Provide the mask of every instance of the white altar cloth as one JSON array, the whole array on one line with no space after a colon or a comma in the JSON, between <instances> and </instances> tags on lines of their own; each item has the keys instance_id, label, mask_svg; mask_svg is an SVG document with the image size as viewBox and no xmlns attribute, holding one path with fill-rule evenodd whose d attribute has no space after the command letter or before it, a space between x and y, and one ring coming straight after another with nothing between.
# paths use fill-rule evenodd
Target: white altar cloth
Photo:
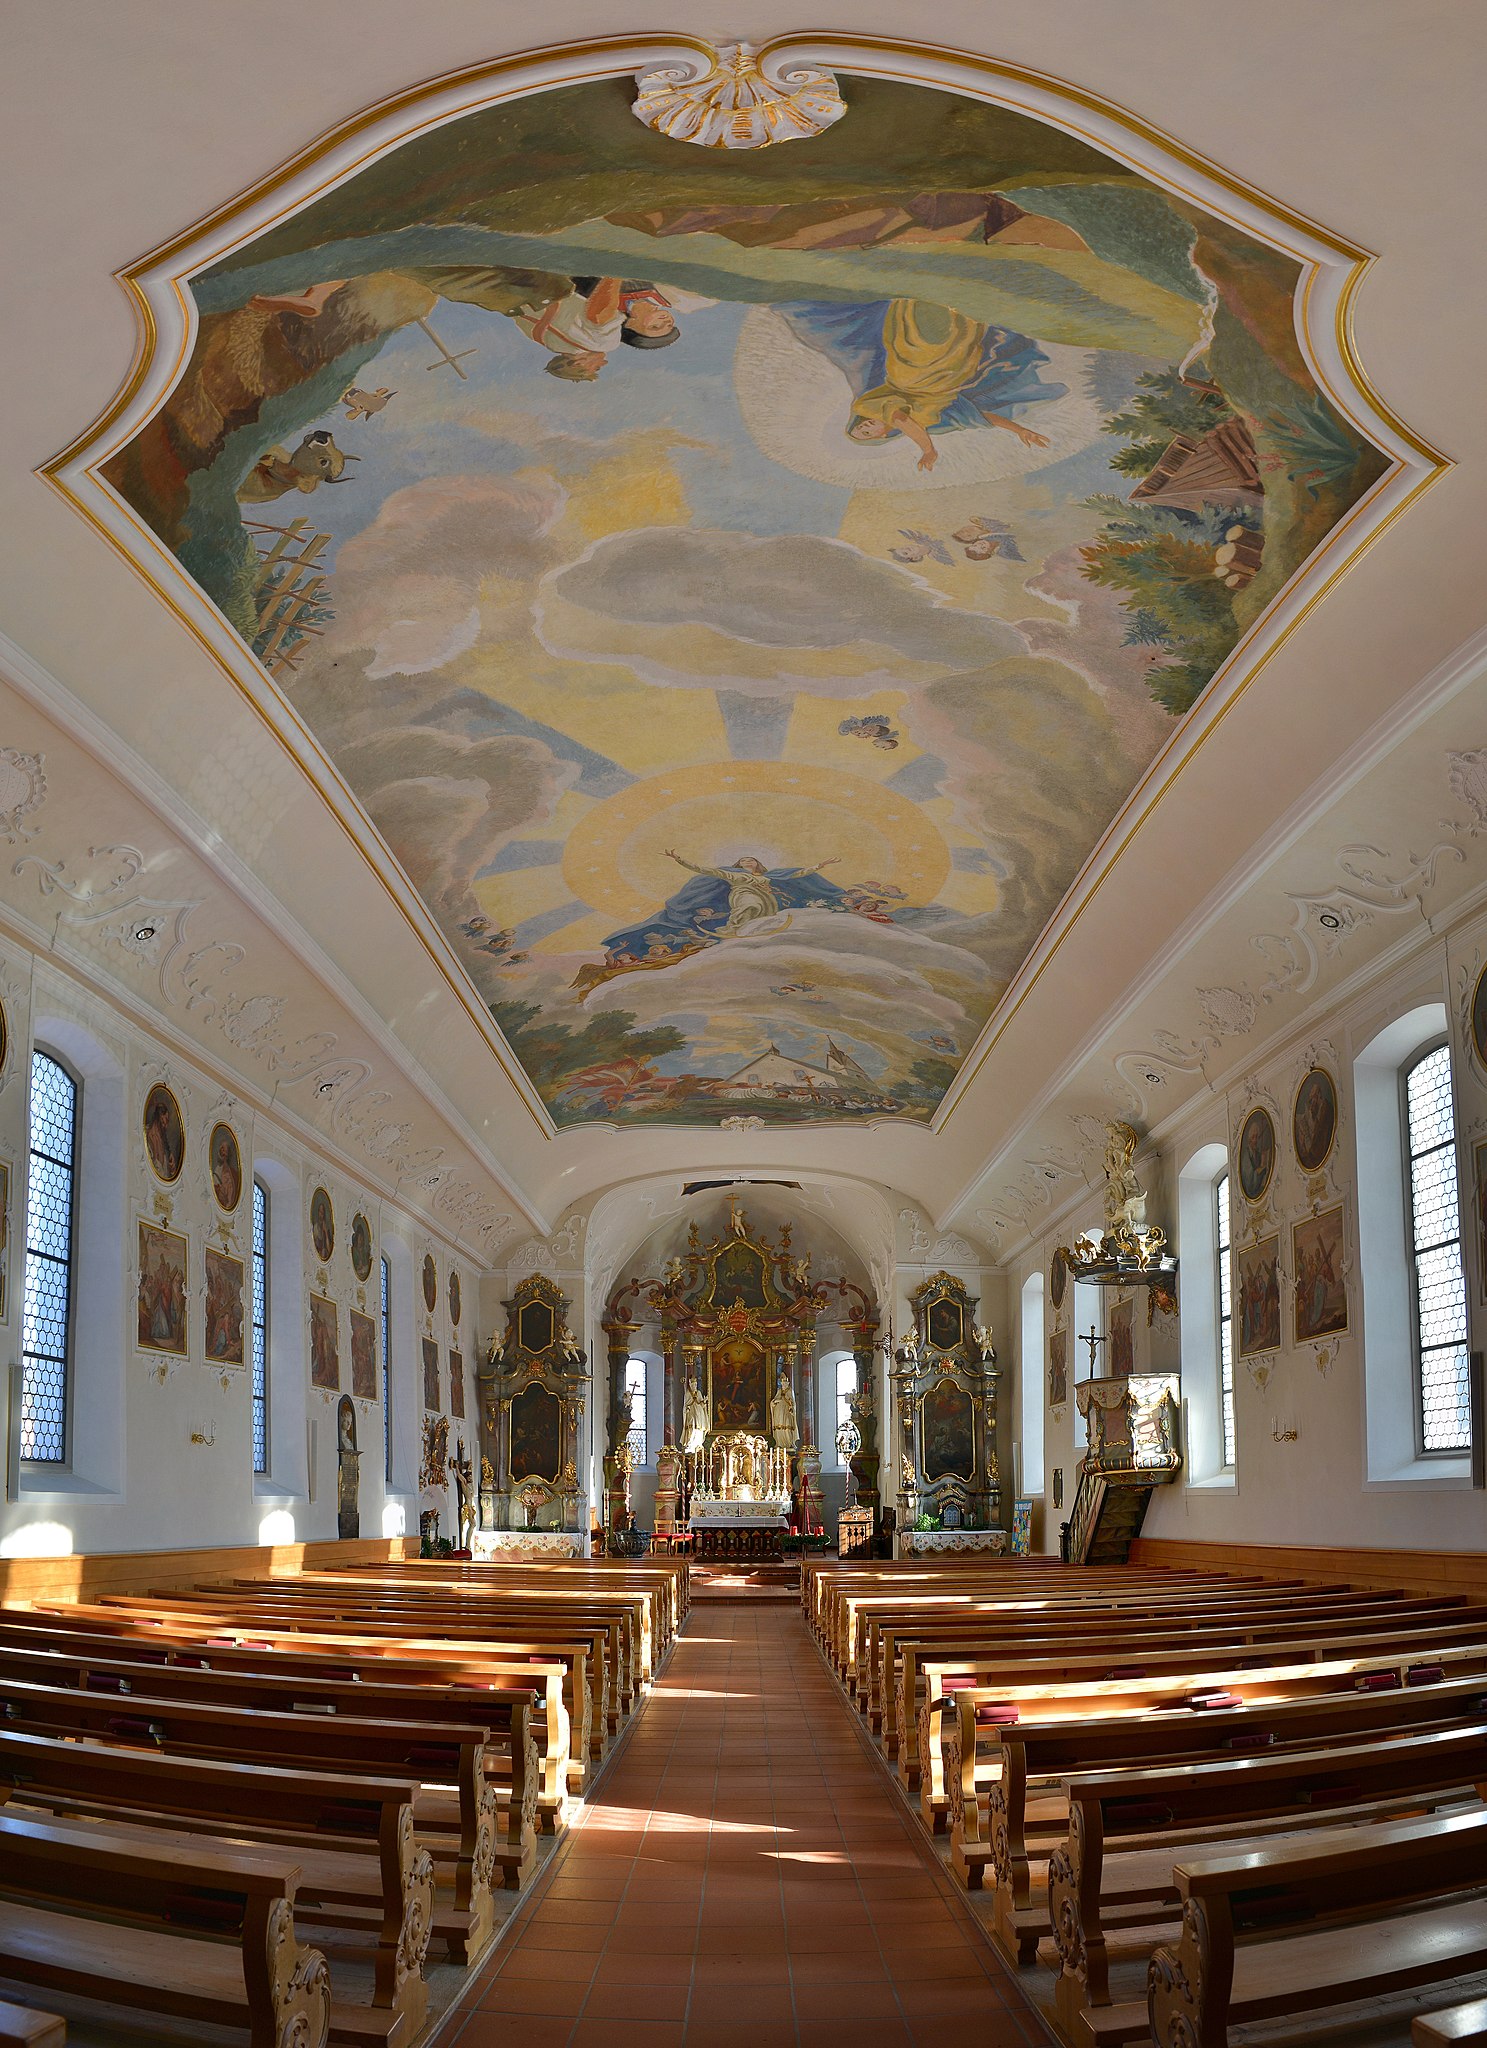
<instances>
[{"instance_id":1,"label":"white altar cloth","mask_svg":"<svg viewBox=\"0 0 1487 2048\"><path fill-rule=\"evenodd\" d=\"M920 1531L911 1529L900 1532L898 1540L900 1558L944 1552L967 1552L980 1550L999 1555L1005 1553L1008 1541L1005 1530L942 1530Z\"/></svg>"},{"instance_id":2,"label":"white altar cloth","mask_svg":"<svg viewBox=\"0 0 1487 2048\"><path fill-rule=\"evenodd\" d=\"M717 1500L705 1502L693 1502L688 1525L694 1530L722 1527L757 1527L778 1528L787 1525L787 1514L781 1506L767 1502Z\"/></svg>"},{"instance_id":3,"label":"white altar cloth","mask_svg":"<svg viewBox=\"0 0 1487 2048\"><path fill-rule=\"evenodd\" d=\"M506 1560L531 1561L556 1557L586 1557L588 1553L587 1538L577 1531L518 1530L476 1530L472 1538L472 1552L475 1559L485 1561L498 1557Z\"/></svg>"}]
</instances>

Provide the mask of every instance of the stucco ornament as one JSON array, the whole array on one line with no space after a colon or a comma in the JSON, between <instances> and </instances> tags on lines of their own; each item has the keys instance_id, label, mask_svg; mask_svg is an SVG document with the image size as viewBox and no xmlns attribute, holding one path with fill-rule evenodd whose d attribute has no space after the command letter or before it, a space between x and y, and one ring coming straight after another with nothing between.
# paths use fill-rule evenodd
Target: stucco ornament
<instances>
[{"instance_id":1,"label":"stucco ornament","mask_svg":"<svg viewBox=\"0 0 1487 2048\"><path fill-rule=\"evenodd\" d=\"M755 149L820 134L847 111L832 73L809 65L786 62L768 72L754 45L744 42L717 48L703 69L703 60L662 65L637 74L636 118L670 138L710 148Z\"/></svg>"}]
</instances>

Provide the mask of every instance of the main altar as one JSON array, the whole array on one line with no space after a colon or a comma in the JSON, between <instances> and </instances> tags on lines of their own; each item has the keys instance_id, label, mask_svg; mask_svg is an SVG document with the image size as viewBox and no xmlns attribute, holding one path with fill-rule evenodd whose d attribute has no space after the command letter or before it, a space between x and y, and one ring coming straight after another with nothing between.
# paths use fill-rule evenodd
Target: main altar
<instances>
[{"instance_id":1,"label":"main altar","mask_svg":"<svg viewBox=\"0 0 1487 2048\"><path fill-rule=\"evenodd\" d=\"M794 1253L788 1222L775 1239L752 1231L735 1200L727 1234L705 1245L695 1224L683 1251L654 1279L633 1278L614 1293L604 1323L610 1366L610 1454L606 1461L607 1520L611 1529L625 1526L629 1514L625 1449L630 1424L624 1389L624 1366L641 1321L659 1323L663 1364L662 1443L656 1454L655 1531L663 1539L690 1530L697 1556L777 1557L785 1529L821 1530L820 1454L814 1440L816 1325L828 1302L828 1286L812 1280L809 1258Z\"/></svg>"}]
</instances>

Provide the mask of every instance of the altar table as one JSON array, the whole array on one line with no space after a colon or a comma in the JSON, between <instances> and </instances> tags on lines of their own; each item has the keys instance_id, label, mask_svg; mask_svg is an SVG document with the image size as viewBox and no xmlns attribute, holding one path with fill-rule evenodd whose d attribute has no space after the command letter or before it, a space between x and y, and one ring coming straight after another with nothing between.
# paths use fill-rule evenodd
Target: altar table
<instances>
[{"instance_id":1,"label":"altar table","mask_svg":"<svg viewBox=\"0 0 1487 2048\"><path fill-rule=\"evenodd\" d=\"M900 1557L912 1557L945 1552L961 1552L984 1551L994 1555L1005 1554L1009 1542L1005 1530L942 1530L920 1531L910 1529L899 1532L898 1553Z\"/></svg>"},{"instance_id":2,"label":"altar table","mask_svg":"<svg viewBox=\"0 0 1487 2048\"><path fill-rule=\"evenodd\" d=\"M588 1556L588 1538L580 1532L535 1529L517 1530L476 1530L472 1538L472 1555L476 1560L489 1561L494 1558L532 1562L559 1557L583 1558Z\"/></svg>"},{"instance_id":3,"label":"altar table","mask_svg":"<svg viewBox=\"0 0 1487 2048\"><path fill-rule=\"evenodd\" d=\"M694 1542L693 1555L701 1561L776 1560L783 1556L780 1537L789 1524L784 1510L765 1501L715 1500L695 1505L688 1523Z\"/></svg>"}]
</instances>

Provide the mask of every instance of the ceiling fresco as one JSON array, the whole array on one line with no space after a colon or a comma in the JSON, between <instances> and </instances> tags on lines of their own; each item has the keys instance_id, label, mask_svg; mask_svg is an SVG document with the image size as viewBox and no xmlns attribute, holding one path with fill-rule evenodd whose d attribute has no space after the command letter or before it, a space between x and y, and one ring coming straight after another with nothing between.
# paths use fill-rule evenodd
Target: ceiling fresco
<instances>
[{"instance_id":1,"label":"ceiling fresco","mask_svg":"<svg viewBox=\"0 0 1487 2048\"><path fill-rule=\"evenodd\" d=\"M928 87L851 79L848 118L809 143L744 157L686 149L639 126L621 80L547 92L445 123L385 155L194 276L195 344L165 402L102 472L220 610L327 752L427 904L557 1125L930 1119L1018 968L1127 795L1241 638L1388 465L1320 393L1295 338L1299 264L1046 122Z\"/></svg>"}]
</instances>

